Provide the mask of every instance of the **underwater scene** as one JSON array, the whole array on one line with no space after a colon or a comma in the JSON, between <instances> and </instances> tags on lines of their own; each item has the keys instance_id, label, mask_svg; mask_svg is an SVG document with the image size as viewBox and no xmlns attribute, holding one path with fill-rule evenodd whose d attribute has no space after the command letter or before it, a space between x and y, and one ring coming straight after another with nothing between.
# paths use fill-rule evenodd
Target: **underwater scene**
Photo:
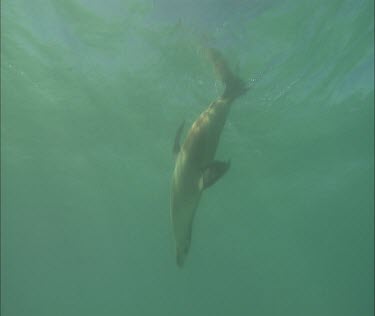
<instances>
[{"instance_id":1,"label":"underwater scene","mask_svg":"<svg viewBox=\"0 0 375 316\"><path fill-rule=\"evenodd\" d=\"M30 0L2 0L1 7L1 316L166 316L369 316L374 314L374 3L369 0L211 0L189 1L157 0L68 0L62 1Z\"/></svg>"}]
</instances>

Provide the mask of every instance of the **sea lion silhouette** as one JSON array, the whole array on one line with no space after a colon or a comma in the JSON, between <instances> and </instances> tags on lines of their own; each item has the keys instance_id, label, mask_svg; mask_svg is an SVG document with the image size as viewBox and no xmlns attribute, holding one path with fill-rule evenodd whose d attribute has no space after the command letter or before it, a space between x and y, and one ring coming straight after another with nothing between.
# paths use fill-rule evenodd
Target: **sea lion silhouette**
<instances>
[{"instance_id":1,"label":"sea lion silhouette","mask_svg":"<svg viewBox=\"0 0 375 316\"><path fill-rule=\"evenodd\" d=\"M207 47L206 51L216 73L225 86L224 93L210 104L206 110L202 113L192 125L182 145L180 147L180 140L183 129L184 123L179 127L176 135L174 145L174 152L176 156L175 165L172 178L171 197L171 218L175 241L177 266L182 267L190 247L193 220L202 192L212 185L226 173L230 165L229 161L219 161L214 159L219 140L233 101L248 90L244 82L231 71L227 63L219 52L215 49Z\"/></svg>"}]
</instances>

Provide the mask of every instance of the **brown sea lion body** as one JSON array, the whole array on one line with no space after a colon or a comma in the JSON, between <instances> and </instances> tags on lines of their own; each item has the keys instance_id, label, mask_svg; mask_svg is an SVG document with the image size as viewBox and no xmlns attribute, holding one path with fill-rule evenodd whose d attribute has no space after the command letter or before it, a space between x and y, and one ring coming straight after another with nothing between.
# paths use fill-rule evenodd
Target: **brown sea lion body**
<instances>
[{"instance_id":1,"label":"brown sea lion body","mask_svg":"<svg viewBox=\"0 0 375 316\"><path fill-rule=\"evenodd\" d=\"M190 246L193 219L203 191L217 181L229 169L229 162L223 162L214 160L221 133L225 124L227 118L233 101L239 96L247 91L244 82L233 74L220 54L215 49L208 49L208 54L214 66L215 70L226 87L223 95L211 103L192 125L181 147L179 145L179 139L182 131L183 125L179 128L175 142L175 151L176 157L175 166L172 178L171 201L171 217L176 246L176 259L178 266L182 266L184 262Z\"/></svg>"}]
</instances>

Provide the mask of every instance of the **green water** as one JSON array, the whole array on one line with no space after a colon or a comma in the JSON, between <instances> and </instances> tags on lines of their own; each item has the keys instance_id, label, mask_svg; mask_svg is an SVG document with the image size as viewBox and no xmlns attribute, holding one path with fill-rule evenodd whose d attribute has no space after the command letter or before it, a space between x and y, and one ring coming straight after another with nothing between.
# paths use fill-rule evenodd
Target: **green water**
<instances>
[{"instance_id":1,"label":"green water","mask_svg":"<svg viewBox=\"0 0 375 316\"><path fill-rule=\"evenodd\" d=\"M373 155L374 109L374 32L373 1L298 1L244 1L100 0L50 1L2 0L1 8L1 315L6 316L94 315L311 316L373 315L374 273ZM252 85L251 91L236 102L225 127L217 155L218 159L231 159L231 168L224 178L205 192L194 223L192 247L183 270L176 267L169 213L169 189L173 163L172 148L175 131L184 118L190 123L222 91L198 44L203 40L220 49L237 72Z\"/></svg>"}]
</instances>

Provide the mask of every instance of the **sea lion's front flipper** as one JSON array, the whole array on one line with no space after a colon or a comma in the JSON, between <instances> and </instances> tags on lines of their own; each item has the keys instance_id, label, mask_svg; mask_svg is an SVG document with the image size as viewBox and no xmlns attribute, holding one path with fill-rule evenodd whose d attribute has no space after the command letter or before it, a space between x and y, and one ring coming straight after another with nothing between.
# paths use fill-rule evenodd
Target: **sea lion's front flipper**
<instances>
[{"instance_id":1,"label":"sea lion's front flipper","mask_svg":"<svg viewBox=\"0 0 375 316\"><path fill-rule=\"evenodd\" d=\"M174 141L173 152L176 156L179 153L180 149L180 142L181 136L185 122L184 120L179 127L176 133L175 139Z\"/></svg>"},{"instance_id":2,"label":"sea lion's front flipper","mask_svg":"<svg viewBox=\"0 0 375 316\"><path fill-rule=\"evenodd\" d=\"M203 172L201 177L200 184L201 189L205 189L209 187L215 183L218 180L226 173L230 166L230 161L225 162L219 161L214 161L206 167Z\"/></svg>"}]
</instances>

